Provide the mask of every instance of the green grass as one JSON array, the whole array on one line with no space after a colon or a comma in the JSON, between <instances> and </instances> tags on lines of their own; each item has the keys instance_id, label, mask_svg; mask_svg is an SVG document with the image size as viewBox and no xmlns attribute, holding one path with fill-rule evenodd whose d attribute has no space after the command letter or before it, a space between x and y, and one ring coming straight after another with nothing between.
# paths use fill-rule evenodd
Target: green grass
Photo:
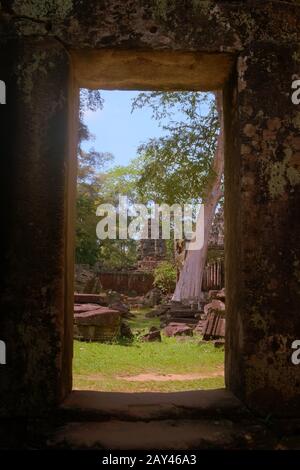
<instances>
[{"instance_id":1,"label":"green grass","mask_svg":"<svg viewBox=\"0 0 300 470\"><path fill-rule=\"evenodd\" d=\"M168 391L202 389L224 387L224 382L222 376L191 380L158 382L154 381L144 382L130 382L118 379L117 376L132 376L144 373L167 374L203 374L204 376L217 371L221 374L224 360L224 352L210 344L198 344L198 339L190 339L183 341L173 338L163 337L162 343L147 343L135 341L129 345L75 342L74 349L74 387L78 388L117 391Z\"/></svg>"},{"instance_id":2,"label":"green grass","mask_svg":"<svg viewBox=\"0 0 300 470\"><path fill-rule=\"evenodd\" d=\"M147 381L139 383L140 382L125 382L105 376L105 377L97 379L88 379L79 377L75 377L74 384L74 388L84 390L93 390L111 392L167 392L175 392L193 390L202 390L224 388L224 377L217 377L205 379L182 381L155 382Z\"/></svg>"},{"instance_id":3,"label":"green grass","mask_svg":"<svg viewBox=\"0 0 300 470\"><path fill-rule=\"evenodd\" d=\"M128 344L124 342L110 344L98 343L74 342L74 388L79 389L109 391L138 392L147 391L156 391L167 392L176 391L219 388L224 387L224 379L222 375L224 360L224 351L216 348L210 343L198 345L200 337L169 338L162 335L162 342L142 342L135 338L133 342ZM144 315L152 309L146 308L132 311L136 316L128 321L134 334L147 332L151 326L159 327L160 321L158 317L148 318ZM122 380L122 376L134 376L146 373L163 375L170 374L202 374L203 378L175 380L162 381L146 380L142 382Z\"/></svg>"},{"instance_id":4,"label":"green grass","mask_svg":"<svg viewBox=\"0 0 300 470\"><path fill-rule=\"evenodd\" d=\"M160 321L159 317L148 318L144 315L152 310L151 308L139 308L141 309L131 310L131 312L136 316L128 321L128 322L133 332L136 333L139 331L146 332L148 331L150 327L154 326L158 328L160 325Z\"/></svg>"}]
</instances>

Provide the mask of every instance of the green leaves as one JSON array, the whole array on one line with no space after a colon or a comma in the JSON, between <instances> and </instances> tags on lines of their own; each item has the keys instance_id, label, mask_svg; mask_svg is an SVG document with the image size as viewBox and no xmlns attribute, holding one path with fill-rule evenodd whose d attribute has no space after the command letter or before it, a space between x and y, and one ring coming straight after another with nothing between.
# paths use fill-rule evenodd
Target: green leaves
<instances>
[{"instance_id":1,"label":"green leaves","mask_svg":"<svg viewBox=\"0 0 300 470\"><path fill-rule=\"evenodd\" d=\"M85 110L94 110L103 108L103 100L98 90L80 90L80 114L78 160L79 164L78 175L77 219L76 234L76 261L91 264L101 259L106 267L112 266L116 268L132 266L135 262L135 241L106 240L100 242L96 236L96 226L99 219L95 216L96 207L103 202L115 205L118 201L119 195L127 195L130 204L139 203L147 204L152 202L172 204L199 203L205 198L205 191L213 177L212 165L219 128L218 116L213 95L208 93L190 92L141 92L133 102L131 110L148 107L152 110L152 116L163 130L161 138L150 139L138 148L138 155L128 166L117 166L104 173L106 165L114 159L110 153L97 152L94 148L84 152L81 145L84 140L92 141L93 137L82 121Z\"/></svg>"},{"instance_id":2,"label":"green leaves","mask_svg":"<svg viewBox=\"0 0 300 470\"><path fill-rule=\"evenodd\" d=\"M95 214L96 208L95 200L89 194L79 193L77 197L76 206L77 215L76 224L76 248L75 252L76 262L79 263L94 265L99 256L99 240L97 239L95 227L97 223L97 219Z\"/></svg>"},{"instance_id":3,"label":"green leaves","mask_svg":"<svg viewBox=\"0 0 300 470\"><path fill-rule=\"evenodd\" d=\"M165 133L161 138L151 139L139 147L138 151L140 166L140 176L136 183L139 195L159 203L164 202L169 204L199 202L205 197L205 189L209 180L212 176L212 162L214 155L219 126L218 117L213 95L207 93L191 92L142 92L133 102L132 110L147 106L151 108L153 118L158 121Z\"/></svg>"},{"instance_id":4,"label":"green leaves","mask_svg":"<svg viewBox=\"0 0 300 470\"><path fill-rule=\"evenodd\" d=\"M174 263L168 261L164 261L157 266L154 271L154 285L159 288L162 292L166 293L170 293L174 290L176 283L176 275L177 271L176 267Z\"/></svg>"},{"instance_id":5,"label":"green leaves","mask_svg":"<svg viewBox=\"0 0 300 470\"><path fill-rule=\"evenodd\" d=\"M127 195L133 201L136 196L135 179L138 174L138 170L135 166L134 162L126 167L116 167L104 173L107 164L113 161L113 155L109 153L97 152L93 147L88 151L82 150L82 141L93 141L93 136L83 122L84 112L88 110L95 111L103 108L103 100L99 90L80 90L79 137L78 158L77 198L76 205L77 212L76 227L76 262L93 265L98 261L105 269L119 269L132 267L136 262L136 242L132 240L98 240L96 233L96 227L99 219L96 215L97 206L102 203L110 203L114 205L118 202L119 194Z\"/></svg>"}]
</instances>

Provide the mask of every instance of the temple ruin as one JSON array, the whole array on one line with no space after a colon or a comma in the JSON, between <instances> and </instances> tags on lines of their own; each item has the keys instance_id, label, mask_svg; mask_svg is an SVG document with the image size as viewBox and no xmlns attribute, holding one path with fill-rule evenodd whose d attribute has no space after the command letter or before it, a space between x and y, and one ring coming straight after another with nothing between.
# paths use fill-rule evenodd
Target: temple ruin
<instances>
[{"instance_id":1,"label":"temple ruin","mask_svg":"<svg viewBox=\"0 0 300 470\"><path fill-rule=\"evenodd\" d=\"M284 427L285 420L300 418L300 367L292 362L292 343L300 337L300 276L299 272L300 254L300 105L294 104L291 98L293 80L300 79L300 5L298 0L274 1L163 1L113 0L109 2L93 0L88 2L24 0L0 3L0 80L6 84L6 104L0 106L1 178L2 212L4 242L1 246L1 291L0 340L6 344L6 364L0 364L0 410L2 443L7 437L7 421L13 436L16 422L32 423L66 410L79 410L83 402L92 415L122 417L123 445L126 450L130 444L129 436L136 436L135 446L139 446L141 435L134 426L135 396L125 398L126 404L110 408L109 399L99 396L98 410L91 409L93 402L86 395L72 392L72 367L74 268L74 217L76 182L76 141L79 87L111 89L166 90L223 90L225 129L225 237L226 327L225 390L199 392L177 406L188 406L192 415L202 401L206 403L206 416L216 417L218 408L226 418L233 418L236 435L247 429L249 414L238 413L245 407L256 417L270 416ZM110 446L106 424L91 423L95 438L104 446ZM149 398L155 411L163 403L171 418L176 420L176 413L166 397ZM208 445L195 421L192 425L199 447ZM74 427L68 427L70 447L79 448ZM153 449L158 441L157 423L150 422ZM152 421L149 412L141 409L138 419ZM164 426L165 446L170 445L168 430ZM264 436L266 447L275 445ZM173 442L181 442L178 434ZM219 441L209 445L222 446Z\"/></svg>"}]
</instances>

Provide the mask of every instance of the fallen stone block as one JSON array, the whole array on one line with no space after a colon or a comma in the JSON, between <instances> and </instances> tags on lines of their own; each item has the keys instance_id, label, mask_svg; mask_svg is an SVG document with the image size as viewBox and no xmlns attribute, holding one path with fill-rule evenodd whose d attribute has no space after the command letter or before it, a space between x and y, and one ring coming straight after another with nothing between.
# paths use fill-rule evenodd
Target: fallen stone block
<instances>
[{"instance_id":1,"label":"fallen stone block","mask_svg":"<svg viewBox=\"0 0 300 470\"><path fill-rule=\"evenodd\" d=\"M214 341L213 340L214 347L217 348L221 348L225 347L225 339L219 339Z\"/></svg>"},{"instance_id":2,"label":"fallen stone block","mask_svg":"<svg viewBox=\"0 0 300 470\"><path fill-rule=\"evenodd\" d=\"M203 339L206 340L217 339L221 337L225 337L225 318L222 317L220 313L212 312L210 312L207 317L207 319L204 324L202 329L203 335Z\"/></svg>"},{"instance_id":3,"label":"fallen stone block","mask_svg":"<svg viewBox=\"0 0 300 470\"><path fill-rule=\"evenodd\" d=\"M129 339L133 339L134 336L130 327L126 322L121 322L120 331L120 336L123 338Z\"/></svg>"},{"instance_id":4,"label":"fallen stone block","mask_svg":"<svg viewBox=\"0 0 300 470\"><path fill-rule=\"evenodd\" d=\"M116 310L123 314L123 316L126 316L129 312L129 307L124 303L120 301L118 302L114 302L109 304L109 308L113 309L111 310Z\"/></svg>"},{"instance_id":5,"label":"fallen stone block","mask_svg":"<svg viewBox=\"0 0 300 470\"><path fill-rule=\"evenodd\" d=\"M75 303L74 308L74 313L78 314L81 313L91 311L96 311L98 308L99 310L100 305L96 303L83 303L85 304L78 303L80 304Z\"/></svg>"},{"instance_id":6,"label":"fallen stone block","mask_svg":"<svg viewBox=\"0 0 300 470\"><path fill-rule=\"evenodd\" d=\"M199 320L199 321L194 329L194 333L201 334L203 333L203 328L205 321L203 320Z\"/></svg>"},{"instance_id":7,"label":"fallen stone block","mask_svg":"<svg viewBox=\"0 0 300 470\"><path fill-rule=\"evenodd\" d=\"M155 327L151 327L148 334L141 336L141 340L147 342L161 341L161 335L160 330L159 330Z\"/></svg>"},{"instance_id":8,"label":"fallen stone block","mask_svg":"<svg viewBox=\"0 0 300 470\"><path fill-rule=\"evenodd\" d=\"M119 336L120 335L121 315L119 311L113 310L106 307L97 306L97 308L93 310L74 312L74 338L85 341L110 341Z\"/></svg>"},{"instance_id":9,"label":"fallen stone block","mask_svg":"<svg viewBox=\"0 0 300 470\"><path fill-rule=\"evenodd\" d=\"M225 305L222 301L217 299L213 299L212 301L204 306L204 312L206 315L212 312L217 312L217 313L221 312L225 312Z\"/></svg>"},{"instance_id":10,"label":"fallen stone block","mask_svg":"<svg viewBox=\"0 0 300 470\"><path fill-rule=\"evenodd\" d=\"M94 303L105 306L107 305L107 299L105 295L101 294L91 294L75 293L74 296L74 302L79 304L83 304Z\"/></svg>"},{"instance_id":11,"label":"fallen stone block","mask_svg":"<svg viewBox=\"0 0 300 470\"><path fill-rule=\"evenodd\" d=\"M216 297L217 299L223 301L221 302L225 302L225 288L222 289L218 292Z\"/></svg>"},{"instance_id":12,"label":"fallen stone block","mask_svg":"<svg viewBox=\"0 0 300 470\"><path fill-rule=\"evenodd\" d=\"M175 323L169 323L164 329L164 334L169 337L176 336L186 335L191 336L193 335L193 329L189 326L187 324L181 323L177 323L173 322Z\"/></svg>"}]
</instances>

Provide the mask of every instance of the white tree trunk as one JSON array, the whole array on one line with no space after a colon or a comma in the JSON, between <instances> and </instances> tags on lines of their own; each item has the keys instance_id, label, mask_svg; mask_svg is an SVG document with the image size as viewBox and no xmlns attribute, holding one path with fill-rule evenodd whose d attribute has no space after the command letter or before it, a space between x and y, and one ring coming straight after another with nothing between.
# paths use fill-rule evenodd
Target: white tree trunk
<instances>
[{"instance_id":1,"label":"white tree trunk","mask_svg":"<svg viewBox=\"0 0 300 470\"><path fill-rule=\"evenodd\" d=\"M202 285L203 275L207 257L209 237L217 204L222 194L222 177L224 169L224 139L223 120L221 102L221 93L217 92L216 97L220 123L220 133L218 137L217 144L213 161L213 168L215 176L207 189L204 204L204 242L202 248L198 250L187 250L185 259L172 299L174 301L199 301L202 297ZM197 222L200 218L200 213L199 213Z\"/></svg>"}]
</instances>

